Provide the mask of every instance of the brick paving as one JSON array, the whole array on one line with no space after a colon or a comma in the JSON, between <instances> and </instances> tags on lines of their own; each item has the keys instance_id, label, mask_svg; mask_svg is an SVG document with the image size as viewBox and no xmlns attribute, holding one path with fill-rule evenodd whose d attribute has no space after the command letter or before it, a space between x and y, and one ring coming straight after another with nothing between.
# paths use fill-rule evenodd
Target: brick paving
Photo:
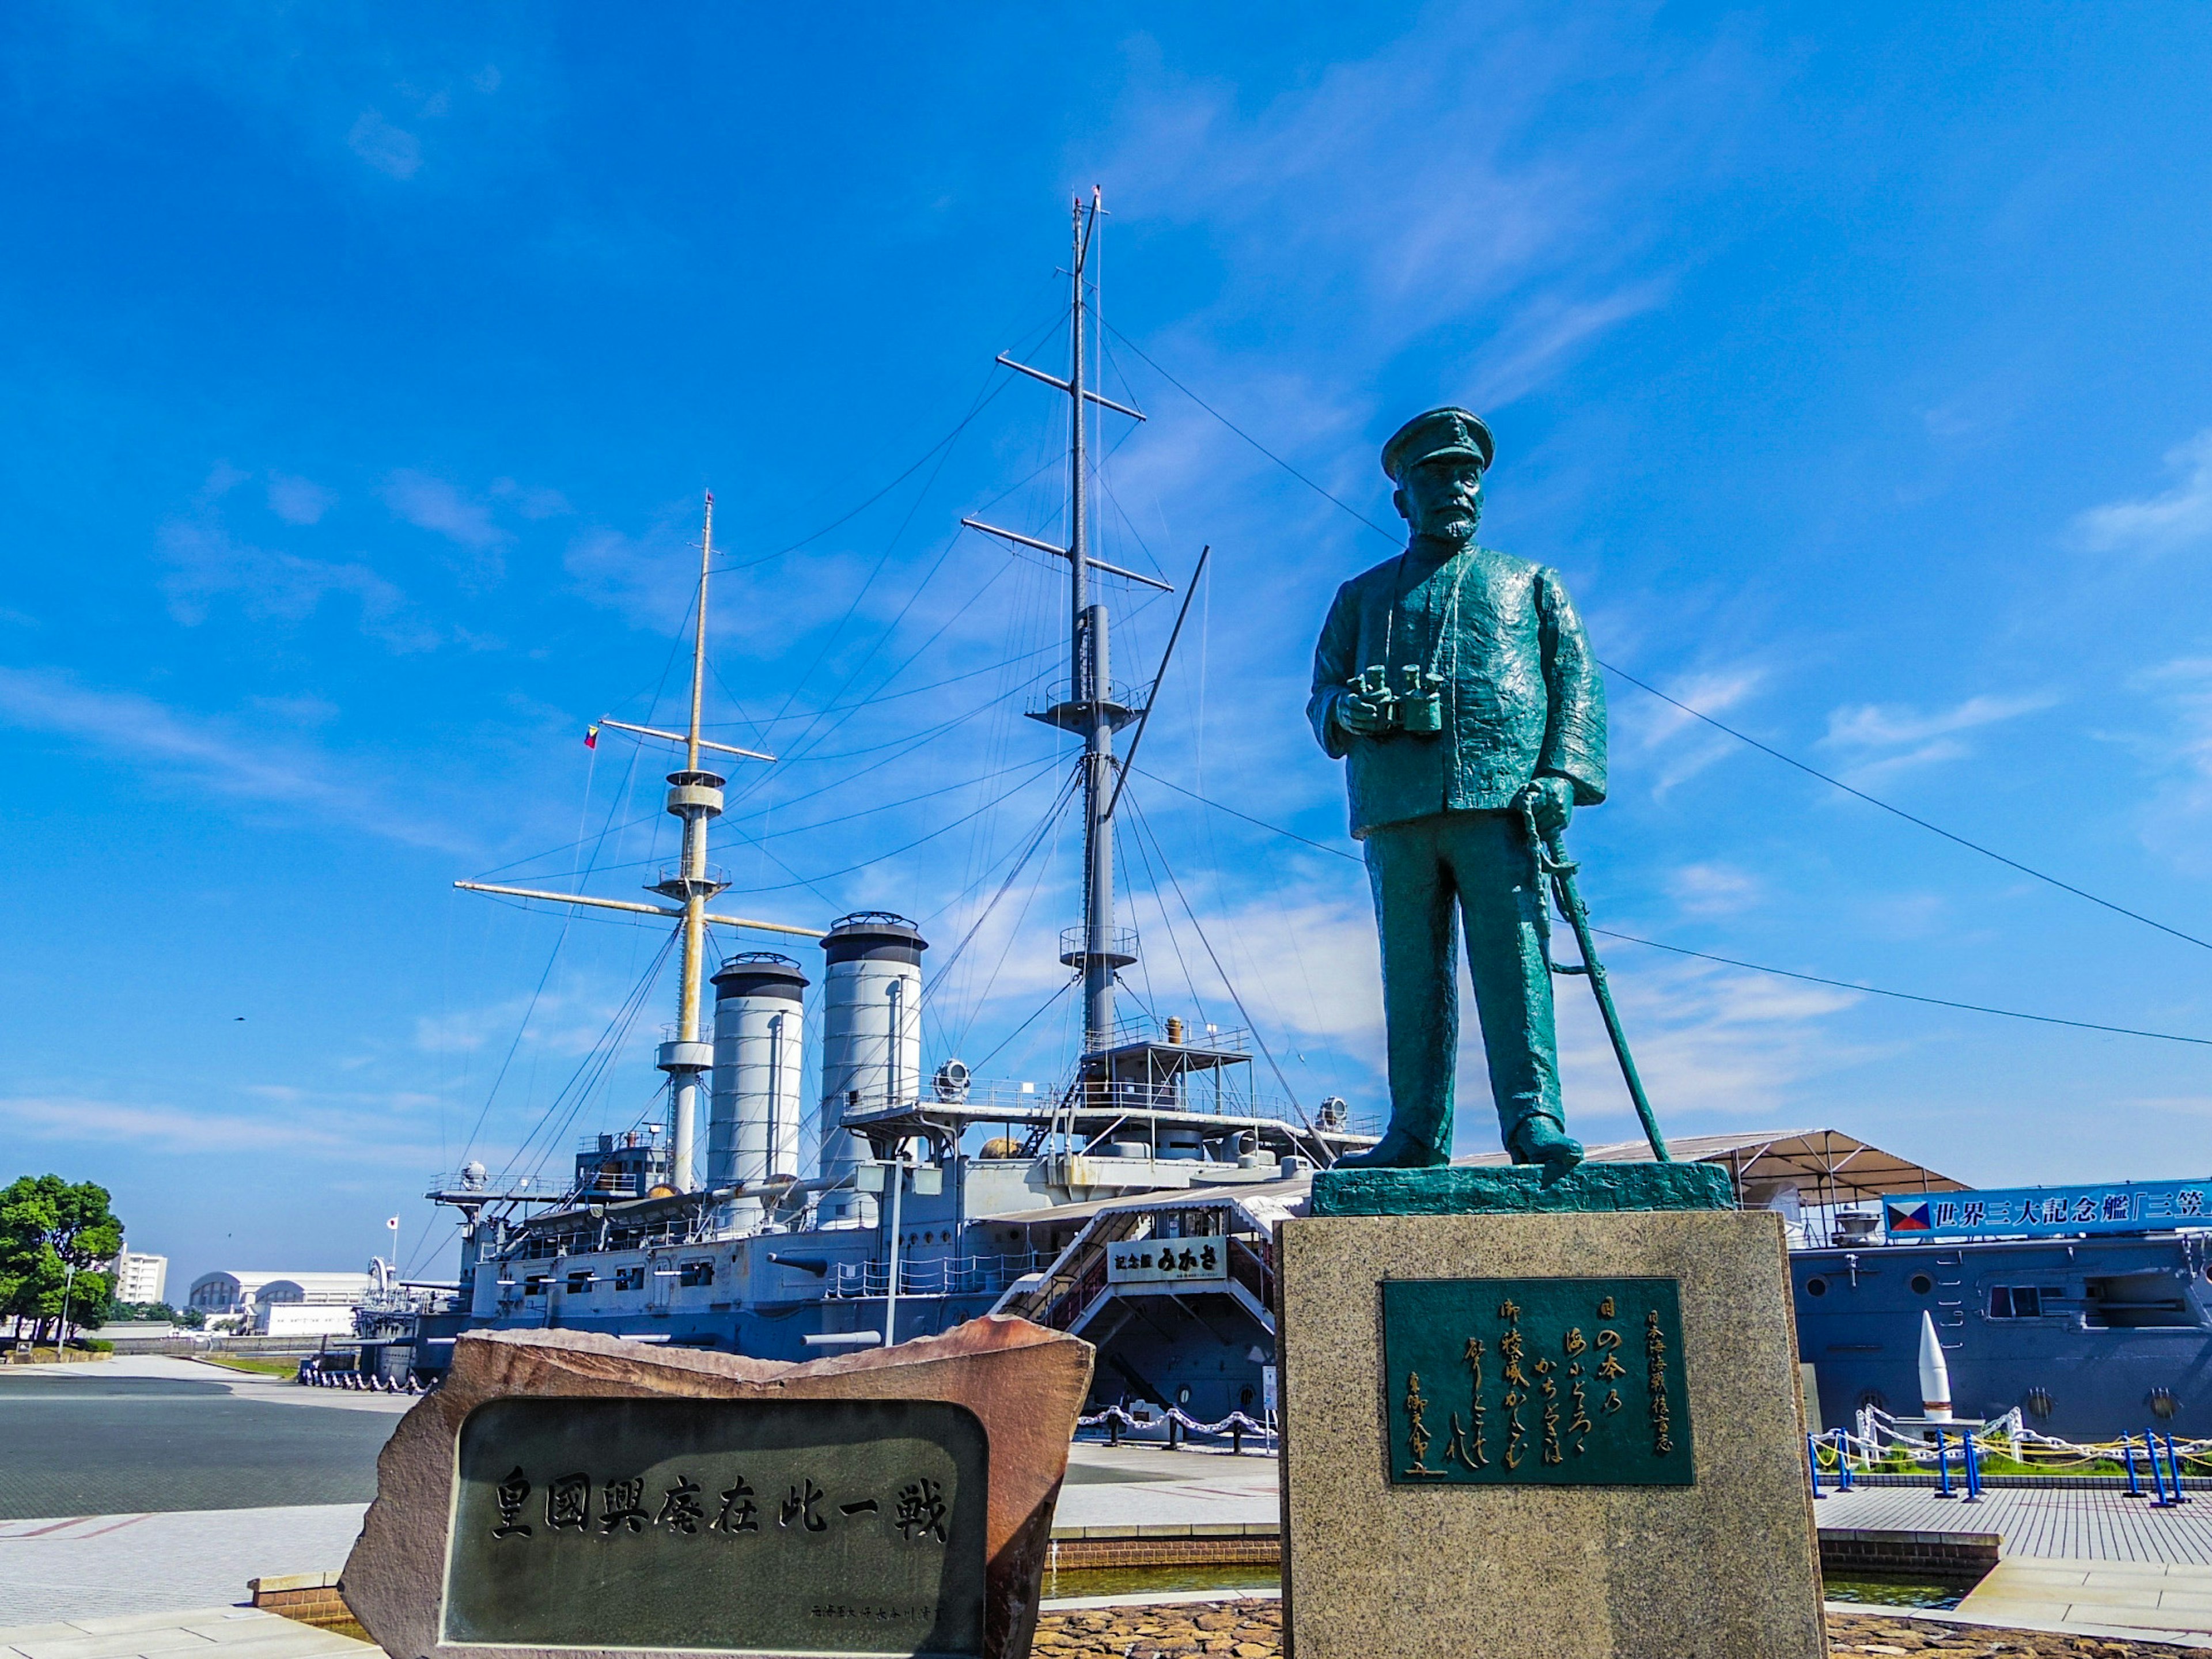
<instances>
[{"instance_id":1,"label":"brick paving","mask_svg":"<svg viewBox=\"0 0 2212 1659\"><path fill-rule=\"evenodd\" d=\"M1082 1608L1044 1614L1033 1650L1042 1659L1186 1659L1186 1656L1224 1656L1225 1659L1280 1659L1280 1603L1256 1599ZM2090 1636L1970 1626L1882 1613L1845 1614L1831 1612L1826 1625L1835 1654L2000 1655L2022 1659L2203 1659L2203 1649Z\"/></svg>"}]
</instances>

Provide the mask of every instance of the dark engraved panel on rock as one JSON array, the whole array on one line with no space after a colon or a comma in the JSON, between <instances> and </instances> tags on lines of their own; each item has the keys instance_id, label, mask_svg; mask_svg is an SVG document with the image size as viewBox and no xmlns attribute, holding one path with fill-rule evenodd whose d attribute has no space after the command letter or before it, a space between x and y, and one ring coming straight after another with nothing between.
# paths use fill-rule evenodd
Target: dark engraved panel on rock
<instances>
[{"instance_id":1,"label":"dark engraved panel on rock","mask_svg":"<svg viewBox=\"0 0 2212 1659\"><path fill-rule=\"evenodd\" d=\"M471 1413L462 1429L441 1622L444 1642L511 1646L701 1650L727 1652L976 1656L983 1647L988 1443L980 1421L964 1407L935 1401L538 1399L494 1401Z\"/></svg>"},{"instance_id":2,"label":"dark engraved panel on rock","mask_svg":"<svg viewBox=\"0 0 2212 1659\"><path fill-rule=\"evenodd\" d=\"M1678 1280L1657 1278L1386 1280L1382 1285L1385 1452L1392 1485L1692 1485L1694 1474Z\"/></svg>"}]
</instances>

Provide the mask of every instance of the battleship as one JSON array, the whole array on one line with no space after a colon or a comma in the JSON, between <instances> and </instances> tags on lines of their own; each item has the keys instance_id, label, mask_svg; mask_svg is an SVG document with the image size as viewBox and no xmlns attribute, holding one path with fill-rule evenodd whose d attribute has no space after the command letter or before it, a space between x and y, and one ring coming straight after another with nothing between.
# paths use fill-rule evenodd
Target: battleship
<instances>
[{"instance_id":1,"label":"battleship","mask_svg":"<svg viewBox=\"0 0 2212 1659\"><path fill-rule=\"evenodd\" d=\"M1329 1097L1306 1111L1250 1029L1121 1013L1116 997L1141 945L1116 915L1115 829L1136 752L1205 562L1202 554L1154 673L1133 690L1110 677L1110 591L1171 584L1097 557L1092 544L1092 420L1144 418L1098 388L1088 344L1100 328L1092 268L1102 210L1097 193L1074 206L1062 375L1000 355L998 362L1066 398L1064 543L963 517L962 526L1065 568L1066 666L1043 703L1019 712L1078 745L1062 793L1083 822L1081 919L1059 937L1063 992L1080 991L1080 1044L1047 1084L975 1076L958 1057L923 1055L930 942L907 916L860 910L820 927L729 915L710 908L728 885L708 853L728 782L708 762L773 765L773 757L702 736L714 530L709 495L699 546L688 722L681 731L606 718L602 726L682 752L663 804L681 825L681 852L648 890L658 902L471 880L454 885L524 902L603 908L671 925L680 949L676 1020L655 1054L666 1098L656 1121L585 1136L566 1180L495 1176L478 1162L438 1178L427 1195L459 1214L459 1268L454 1290L374 1297L360 1315L365 1366L434 1382L464 1329L562 1328L774 1359L799 1359L933 1334L989 1312L1015 1313L1085 1337L1099 1348L1094 1405L1135 1406L1153 1424L1265 1419L1274 1359L1273 1225L1304 1206L1312 1170L1374 1142L1374 1123ZM2201 1203L2099 1188L2023 1228L2023 1209L1832 1129L1676 1139L1674 1156L1726 1164L1739 1202L1784 1212L1809 1414L1832 1426L1915 1408L1923 1315L1934 1324L1963 1407L2061 1437L2099 1438L2154 1420L2177 1433L2212 1434L2212 1257ZM733 949L708 967L710 938L765 942L782 950ZM1595 1161L1646 1157L1639 1142L1591 1148ZM1256 1086L1255 1059L1268 1060L1279 1095Z\"/></svg>"},{"instance_id":2,"label":"battleship","mask_svg":"<svg viewBox=\"0 0 2212 1659\"><path fill-rule=\"evenodd\" d=\"M649 889L659 903L467 880L455 886L529 902L592 907L665 919L680 945L677 1021L655 1057L667 1080L662 1121L586 1137L564 1188L535 1190L472 1163L434 1183L428 1196L459 1213L459 1286L439 1307L372 1316L398 1366L432 1376L460 1329L557 1327L773 1359L796 1359L931 1334L988 1312L1018 1312L1097 1343L1101 1394L1208 1419L1260 1413L1273 1349L1271 1231L1316 1167L1375 1141L1334 1097L1304 1107L1256 1088L1250 1030L1120 1012L1121 975L1139 959L1137 932L1116 921L1114 829L1130 773L1115 737L1128 727L1133 755L1204 566L1202 553L1152 680L1133 689L1111 678L1109 585L1173 586L1097 557L1092 547L1091 422L1143 415L1101 392L1091 372L1099 198L1074 208L1063 376L1000 356L1000 362L1066 399L1065 544L969 518L963 526L1066 567L1066 674L1031 720L1078 744L1066 792L1083 823L1081 920L1061 933L1058 959L1082 1000L1081 1047L1049 1085L977 1077L957 1057L926 1063L921 1038L930 944L913 920L882 910L851 913L824 928L727 915L711 908L727 884L708 856L710 828L725 810L727 778L709 763L773 763L773 757L702 737L714 531L709 495L700 541L688 724L682 732L608 719L600 725L682 752L664 801L682 828L681 855ZM785 942L785 949L735 949L708 969L710 937ZM817 1155L802 1168L810 1117Z\"/></svg>"}]
</instances>

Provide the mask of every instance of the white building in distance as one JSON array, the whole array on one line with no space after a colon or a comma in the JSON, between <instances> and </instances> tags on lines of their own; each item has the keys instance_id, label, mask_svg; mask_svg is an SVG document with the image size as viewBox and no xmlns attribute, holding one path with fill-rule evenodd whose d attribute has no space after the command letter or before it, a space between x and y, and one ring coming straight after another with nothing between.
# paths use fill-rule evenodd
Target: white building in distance
<instances>
[{"instance_id":1,"label":"white building in distance","mask_svg":"<svg viewBox=\"0 0 2212 1659\"><path fill-rule=\"evenodd\" d=\"M125 1250L112 1263L112 1297L116 1301L134 1304L162 1303L165 1299L167 1257Z\"/></svg>"},{"instance_id":2,"label":"white building in distance","mask_svg":"<svg viewBox=\"0 0 2212 1659\"><path fill-rule=\"evenodd\" d=\"M264 1322L261 1310L274 1305L298 1305L350 1310L365 1298L371 1286L368 1274L359 1273L294 1273L218 1271L203 1274L191 1284L187 1305L208 1315L252 1314L258 1327Z\"/></svg>"}]
</instances>

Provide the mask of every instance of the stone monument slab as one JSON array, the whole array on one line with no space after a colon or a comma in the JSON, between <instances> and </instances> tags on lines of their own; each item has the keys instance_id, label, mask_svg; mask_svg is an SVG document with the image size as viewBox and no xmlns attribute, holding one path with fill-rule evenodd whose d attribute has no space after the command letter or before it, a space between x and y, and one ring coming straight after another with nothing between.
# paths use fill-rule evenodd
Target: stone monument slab
<instances>
[{"instance_id":1,"label":"stone monument slab","mask_svg":"<svg viewBox=\"0 0 2212 1659\"><path fill-rule=\"evenodd\" d=\"M896 1347L797 1365L650 1348L598 1335L555 1331L465 1335L446 1386L410 1411L379 1461L379 1494L341 1582L347 1604L394 1659L513 1659L552 1655L938 1656L1005 1659L1027 1652L1070 1432L1090 1381L1090 1346L1018 1320L988 1318Z\"/></svg>"},{"instance_id":2,"label":"stone monument slab","mask_svg":"<svg viewBox=\"0 0 2212 1659\"><path fill-rule=\"evenodd\" d=\"M1306 1217L1282 1223L1278 1236L1286 1650L1292 1659L1414 1659L1442 1653L1517 1659L1823 1659L1821 1594L1780 1221L1770 1212L1676 1211Z\"/></svg>"}]
</instances>

